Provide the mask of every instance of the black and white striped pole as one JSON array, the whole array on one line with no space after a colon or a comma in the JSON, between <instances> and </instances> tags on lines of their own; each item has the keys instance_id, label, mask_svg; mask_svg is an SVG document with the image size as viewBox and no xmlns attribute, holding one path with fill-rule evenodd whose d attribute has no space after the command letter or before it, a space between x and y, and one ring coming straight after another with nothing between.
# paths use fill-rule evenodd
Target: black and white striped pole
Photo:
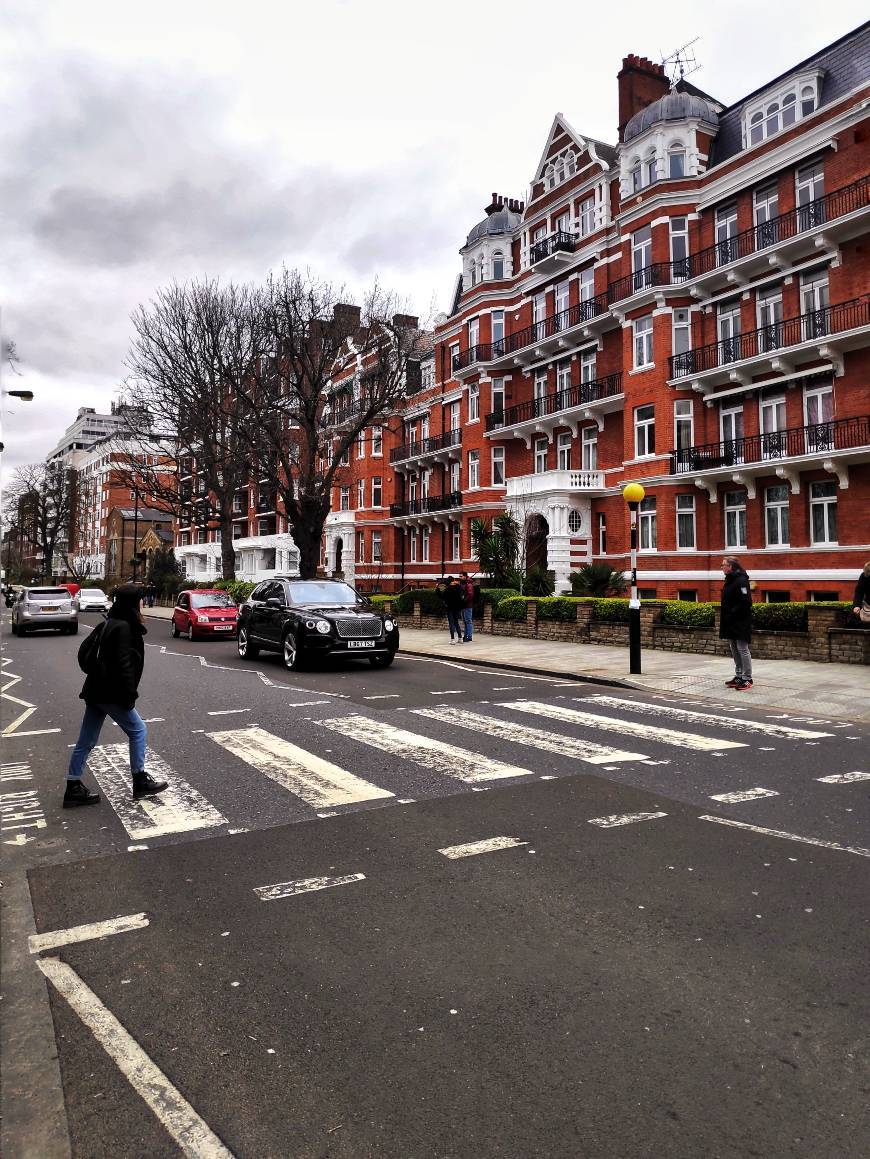
<instances>
[{"instance_id":1,"label":"black and white striped pole","mask_svg":"<svg viewBox=\"0 0 870 1159\"><path fill-rule=\"evenodd\" d=\"M640 600L638 595L637 564L638 508L645 495L645 489L638 483L629 483L623 489L623 497L628 505L630 513L630 552L631 584L629 608L629 648L630 674L641 674L641 643Z\"/></svg>"}]
</instances>

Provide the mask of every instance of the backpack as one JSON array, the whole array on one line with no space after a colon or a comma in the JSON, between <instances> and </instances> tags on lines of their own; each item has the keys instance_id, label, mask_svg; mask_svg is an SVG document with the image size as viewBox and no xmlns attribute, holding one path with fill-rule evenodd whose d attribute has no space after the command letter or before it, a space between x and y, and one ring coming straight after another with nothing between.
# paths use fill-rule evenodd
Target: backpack
<instances>
[{"instance_id":1,"label":"backpack","mask_svg":"<svg viewBox=\"0 0 870 1159\"><path fill-rule=\"evenodd\" d=\"M78 650L77 658L80 669L87 675L97 675L102 669L101 647L106 630L107 621L103 621L96 626L82 642Z\"/></svg>"}]
</instances>

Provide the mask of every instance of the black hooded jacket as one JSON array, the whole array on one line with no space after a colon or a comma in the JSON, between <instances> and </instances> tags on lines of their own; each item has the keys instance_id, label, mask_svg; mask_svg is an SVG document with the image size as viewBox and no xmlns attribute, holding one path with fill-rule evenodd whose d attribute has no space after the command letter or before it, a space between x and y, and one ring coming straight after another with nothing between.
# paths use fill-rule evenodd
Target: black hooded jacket
<instances>
[{"instance_id":1,"label":"black hooded jacket","mask_svg":"<svg viewBox=\"0 0 870 1159\"><path fill-rule=\"evenodd\" d=\"M865 601L870 606L870 575L863 571L860 575L854 592L852 606L860 609Z\"/></svg>"},{"instance_id":2,"label":"black hooded jacket","mask_svg":"<svg viewBox=\"0 0 870 1159\"><path fill-rule=\"evenodd\" d=\"M144 665L144 647L143 638L147 631L132 608L113 605L103 629L100 645L100 670L87 676L79 697L90 704L113 704L129 710L135 706Z\"/></svg>"},{"instance_id":3,"label":"black hooded jacket","mask_svg":"<svg viewBox=\"0 0 870 1159\"><path fill-rule=\"evenodd\" d=\"M726 576L721 595L719 638L750 641L752 632L752 601L749 578L746 572L741 568L730 573Z\"/></svg>"}]
</instances>

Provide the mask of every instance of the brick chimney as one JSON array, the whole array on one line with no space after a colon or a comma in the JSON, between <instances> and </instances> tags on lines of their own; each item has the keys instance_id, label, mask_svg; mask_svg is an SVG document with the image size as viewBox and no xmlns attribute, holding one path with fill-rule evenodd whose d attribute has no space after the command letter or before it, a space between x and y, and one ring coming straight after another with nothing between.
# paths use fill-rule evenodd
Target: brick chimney
<instances>
[{"instance_id":1,"label":"brick chimney","mask_svg":"<svg viewBox=\"0 0 870 1159\"><path fill-rule=\"evenodd\" d=\"M620 142L624 141L624 131L627 123L633 115L668 93L670 89L669 79L662 66L654 63L648 59L631 54L624 58L622 67L618 75L619 120L618 133Z\"/></svg>"},{"instance_id":2,"label":"brick chimney","mask_svg":"<svg viewBox=\"0 0 870 1159\"><path fill-rule=\"evenodd\" d=\"M359 330L361 314L360 306L343 303L336 303L333 308L333 322L342 332L352 334Z\"/></svg>"},{"instance_id":3,"label":"brick chimney","mask_svg":"<svg viewBox=\"0 0 870 1159\"><path fill-rule=\"evenodd\" d=\"M414 329L418 328L419 322L418 316L398 313L393 315L392 322L395 329L399 330Z\"/></svg>"}]
</instances>

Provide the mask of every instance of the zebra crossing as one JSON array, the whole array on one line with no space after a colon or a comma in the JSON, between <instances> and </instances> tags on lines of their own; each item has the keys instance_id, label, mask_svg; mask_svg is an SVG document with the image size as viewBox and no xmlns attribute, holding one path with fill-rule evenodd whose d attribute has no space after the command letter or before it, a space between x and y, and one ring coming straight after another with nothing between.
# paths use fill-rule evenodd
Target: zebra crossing
<instances>
[{"instance_id":1,"label":"zebra crossing","mask_svg":"<svg viewBox=\"0 0 870 1159\"><path fill-rule=\"evenodd\" d=\"M209 731L196 730L212 751L208 761L210 771L229 767L241 777L259 776L269 782L284 806L265 825L326 815L320 811L412 803L420 798L451 794L465 787L479 790L492 784L569 774L588 765L612 772L638 764L637 787L644 787L645 766L670 763L659 759L663 746L693 757L751 750L753 740L772 737L797 743L817 743L836 734L768 721L756 721L607 695L572 698L583 707L569 706L561 696L553 701L518 699L474 704L473 709L451 704L411 709L401 719L385 708L306 718L303 745L253 723ZM220 779L208 779L209 789L190 783L151 747L145 757L150 772L170 783L162 796L134 801L130 796L127 744L106 744L95 748L88 762L90 771L131 841L143 844L154 838L241 832L259 824L248 815L232 817L234 809L222 796ZM730 786L738 791L708 795L714 800L729 804L779 795L761 787ZM342 737L341 763L327 759L332 733ZM475 736L500 742L499 757L480 751L485 742ZM855 773L827 779L831 783L847 783L861 776ZM216 805L205 796L215 784L219 800ZM630 748L603 742L625 737ZM514 764L510 751L522 753ZM249 787L246 797L258 797Z\"/></svg>"}]
</instances>

